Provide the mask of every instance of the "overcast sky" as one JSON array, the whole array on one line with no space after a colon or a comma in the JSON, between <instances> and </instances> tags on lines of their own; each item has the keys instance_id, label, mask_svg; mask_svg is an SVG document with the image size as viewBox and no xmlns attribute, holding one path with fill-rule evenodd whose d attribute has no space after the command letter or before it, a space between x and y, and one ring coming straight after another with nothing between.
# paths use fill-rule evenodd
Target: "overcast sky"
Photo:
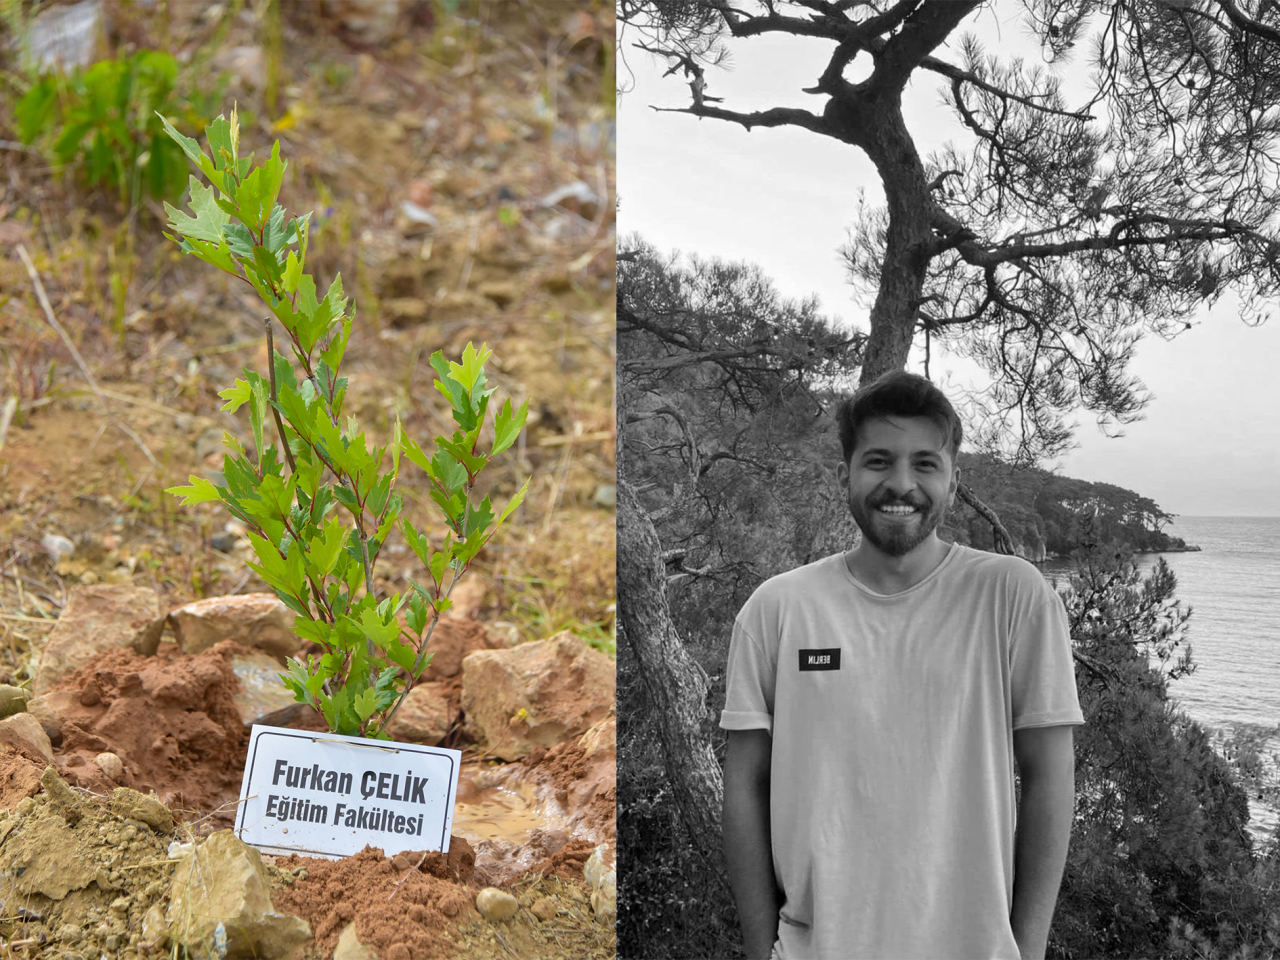
<instances>
[{"instance_id":1,"label":"overcast sky","mask_svg":"<svg viewBox=\"0 0 1280 960\"><path fill-rule=\"evenodd\" d=\"M636 231L658 248L758 263L787 297L819 296L823 312L866 329L865 311L852 301L837 252L854 217L860 189L877 205L883 197L875 171L859 150L804 130L787 128L746 130L734 123L652 111L650 105L684 107L690 90L681 77L661 78L665 66L632 47L624 34L620 70L618 174L621 236ZM1085 410L1078 415L1077 447L1057 465L1068 476L1120 485L1152 498L1168 512L1183 515L1280 516L1280 401L1280 322L1250 329L1240 322L1225 297L1190 330L1169 342L1151 336L1140 342L1132 369L1155 396L1143 420L1128 426L1118 440L1103 436ZM830 54L831 43L802 38L761 37L731 44L732 70L708 69L708 94L725 98L725 108L746 111L777 106L820 108L821 99L799 91L813 84ZM907 122L924 155L958 134L948 111L941 107L937 78L923 74L908 91ZM1040 57L1017 15L1021 5L1003 5L1000 22L988 8L972 26L990 49ZM978 386L976 368L964 361L944 361L942 377L936 352L931 372L942 385ZM956 51L942 48L938 55L957 62ZM1083 75L1077 65L1068 68L1068 79Z\"/></svg>"}]
</instances>

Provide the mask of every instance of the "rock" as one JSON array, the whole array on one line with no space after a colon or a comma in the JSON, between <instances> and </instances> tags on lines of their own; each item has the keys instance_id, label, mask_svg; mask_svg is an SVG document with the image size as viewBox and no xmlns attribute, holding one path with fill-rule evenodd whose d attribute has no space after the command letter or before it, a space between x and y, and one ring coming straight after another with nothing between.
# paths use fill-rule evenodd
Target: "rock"
<instances>
[{"instance_id":1,"label":"rock","mask_svg":"<svg viewBox=\"0 0 1280 960\"><path fill-rule=\"evenodd\" d=\"M187 604L172 611L169 620L178 642L185 653L198 653L223 640L232 639L244 646L262 649L276 658L281 665L300 648L301 642L293 631L293 615L275 594L259 593L209 598Z\"/></svg>"},{"instance_id":2,"label":"rock","mask_svg":"<svg viewBox=\"0 0 1280 960\"><path fill-rule=\"evenodd\" d=\"M78 808L80 802L79 798L59 775L53 766L47 766L40 777L40 782L48 798L50 809L56 812L70 823L78 822L81 818Z\"/></svg>"},{"instance_id":3,"label":"rock","mask_svg":"<svg viewBox=\"0 0 1280 960\"><path fill-rule=\"evenodd\" d=\"M558 909L556 905L552 900L545 898L540 898L531 905L530 912L540 920L545 922L554 918L558 914Z\"/></svg>"},{"instance_id":4,"label":"rock","mask_svg":"<svg viewBox=\"0 0 1280 960\"><path fill-rule=\"evenodd\" d=\"M612 855L607 844L598 845L584 865L583 871L584 877L592 889L590 901L597 920L610 921L616 916L616 857Z\"/></svg>"},{"instance_id":5,"label":"rock","mask_svg":"<svg viewBox=\"0 0 1280 960\"><path fill-rule=\"evenodd\" d=\"M162 949L168 945L167 925L165 918L163 905L159 903L153 903L144 916L142 924L142 939L157 949ZM128 905L127 900L123 905L126 912Z\"/></svg>"},{"instance_id":6,"label":"rock","mask_svg":"<svg viewBox=\"0 0 1280 960\"><path fill-rule=\"evenodd\" d=\"M616 509L617 497L617 490L616 485L610 484L602 484L593 492L592 501L596 504L606 509Z\"/></svg>"},{"instance_id":7,"label":"rock","mask_svg":"<svg viewBox=\"0 0 1280 960\"><path fill-rule=\"evenodd\" d=\"M577 213L585 219L592 220L598 212L602 200L589 185L581 180L560 187L543 197L540 202L543 207L559 206Z\"/></svg>"},{"instance_id":8,"label":"rock","mask_svg":"<svg viewBox=\"0 0 1280 960\"><path fill-rule=\"evenodd\" d=\"M58 690L34 698L27 703L27 713L37 719L55 747L61 743L63 718L79 701L77 693L70 690Z\"/></svg>"},{"instance_id":9,"label":"rock","mask_svg":"<svg viewBox=\"0 0 1280 960\"><path fill-rule=\"evenodd\" d=\"M613 754L616 758L616 715L607 718L592 726L579 740L579 744L584 750L583 761L589 761L598 756Z\"/></svg>"},{"instance_id":10,"label":"rock","mask_svg":"<svg viewBox=\"0 0 1280 960\"><path fill-rule=\"evenodd\" d=\"M231 658L232 669L240 681L240 687L233 696L243 722L247 726L258 724L278 726L290 723L302 716L305 706L294 699L293 693L284 686L279 678L282 668L275 658L260 650L242 649ZM407 702L401 712L408 706Z\"/></svg>"},{"instance_id":11,"label":"rock","mask_svg":"<svg viewBox=\"0 0 1280 960\"><path fill-rule=\"evenodd\" d=\"M41 539L41 545L50 556L55 564L70 558L74 555L74 545L72 541L64 536L56 534L45 534Z\"/></svg>"},{"instance_id":12,"label":"rock","mask_svg":"<svg viewBox=\"0 0 1280 960\"><path fill-rule=\"evenodd\" d=\"M421 677L426 681L439 680L454 677L461 673L464 658L475 651L507 649L506 643L483 624L470 619L443 616L437 624L427 648L433 658Z\"/></svg>"},{"instance_id":13,"label":"rock","mask_svg":"<svg viewBox=\"0 0 1280 960\"><path fill-rule=\"evenodd\" d=\"M24 66L43 73L58 70L69 72L76 67L86 67L93 63L99 43L99 34L103 32L103 0L83 0L78 3L41 10L32 23L25 44L19 43L18 49L25 47L29 50Z\"/></svg>"},{"instance_id":14,"label":"rock","mask_svg":"<svg viewBox=\"0 0 1280 960\"><path fill-rule=\"evenodd\" d=\"M333 954L333 960L377 960L377 954L360 942L356 934L354 921L345 927L340 935Z\"/></svg>"},{"instance_id":15,"label":"rock","mask_svg":"<svg viewBox=\"0 0 1280 960\"><path fill-rule=\"evenodd\" d=\"M185 946L192 947L223 935L226 939L225 958L288 957L311 938L310 925L302 918L277 912L271 903L269 882L260 854L236 838L230 829L214 833L176 866L170 891L170 904L165 916L168 937Z\"/></svg>"},{"instance_id":16,"label":"rock","mask_svg":"<svg viewBox=\"0 0 1280 960\"><path fill-rule=\"evenodd\" d=\"M36 757L40 757L49 763L53 762L52 744L49 737L38 720L29 713L19 713L0 720L0 741L7 744L20 752Z\"/></svg>"},{"instance_id":17,"label":"rock","mask_svg":"<svg viewBox=\"0 0 1280 960\"><path fill-rule=\"evenodd\" d=\"M94 762L108 778L117 783L124 783L125 775L122 760L113 752L102 752L95 757Z\"/></svg>"},{"instance_id":18,"label":"rock","mask_svg":"<svg viewBox=\"0 0 1280 960\"><path fill-rule=\"evenodd\" d=\"M411 690L397 712L387 733L396 741L419 743L430 746L436 746L445 738L452 718L443 683L420 683Z\"/></svg>"},{"instance_id":19,"label":"rock","mask_svg":"<svg viewBox=\"0 0 1280 960\"><path fill-rule=\"evenodd\" d=\"M515 916L518 908L518 903L515 897L508 893L493 887L486 887L476 896L476 906L481 915L492 922L500 922L508 920Z\"/></svg>"},{"instance_id":20,"label":"rock","mask_svg":"<svg viewBox=\"0 0 1280 960\"><path fill-rule=\"evenodd\" d=\"M26 711L29 698L29 694L20 688L5 684L0 684L0 719L14 714Z\"/></svg>"},{"instance_id":21,"label":"rock","mask_svg":"<svg viewBox=\"0 0 1280 960\"><path fill-rule=\"evenodd\" d=\"M117 787L113 792L113 798L109 805L110 812L124 819L133 819L145 823L161 835L167 835L173 832L174 824L171 811L155 797L150 797L128 787Z\"/></svg>"},{"instance_id":22,"label":"rock","mask_svg":"<svg viewBox=\"0 0 1280 960\"><path fill-rule=\"evenodd\" d=\"M83 666L103 651L113 647L128 647L143 656L153 656L157 648L166 621L160 599L153 590L126 584L101 584L92 586L72 588L67 605L50 634L33 686L36 697L48 692L64 677Z\"/></svg>"},{"instance_id":23,"label":"rock","mask_svg":"<svg viewBox=\"0 0 1280 960\"><path fill-rule=\"evenodd\" d=\"M16 903L29 903L32 894L39 894L54 900L64 900L70 891L82 890L96 878L97 862L91 851L97 844L97 835L91 837L82 829L75 829L58 813L47 807L38 807L27 800L19 804L19 810L30 803L20 828L9 832L0 848L0 876L5 877L5 897Z\"/></svg>"},{"instance_id":24,"label":"rock","mask_svg":"<svg viewBox=\"0 0 1280 960\"><path fill-rule=\"evenodd\" d=\"M234 533L223 531L210 536L210 544L213 549L223 553L231 553L237 543L238 537Z\"/></svg>"},{"instance_id":25,"label":"rock","mask_svg":"<svg viewBox=\"0 0 1280 960\"><path fill-rule=\"evenodd\" d=\"M470 723L487 744L489 752L507 761L524 758L537 746L549 747L569 738L581 736L587 729L607 716L615 704L616 684L614 663L609 657L590 648L566 630L549 639L502 650L477 651L465 657L461 703Z\"/></svg>"},{"instance_id":26,"label":"rock","mask_svg":"<svg viewBox=\"0 0 1280 960\"><path fill-rule=\"evenodd\" d=\"M483 606L487 588L484 580L480 577L472 575L465 578L450 589L451 606L443 613L447 618L477 620ZM508 646L504 643L499 643L498 648ZM461 669L461 660L459 656L458 669Z\"/></svg>"}]
</instances>

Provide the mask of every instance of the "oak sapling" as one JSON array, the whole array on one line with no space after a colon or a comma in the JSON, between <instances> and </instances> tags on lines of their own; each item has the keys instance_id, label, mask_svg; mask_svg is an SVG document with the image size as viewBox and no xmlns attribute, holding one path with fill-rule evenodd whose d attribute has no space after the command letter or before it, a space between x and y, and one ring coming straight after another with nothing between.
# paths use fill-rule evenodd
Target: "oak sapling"
<instances>
[{"instance_id":1,"label":"oak sapling","mask_svg":"<svg viewBox=\"0 0 1280 960\"><path fill-rule=\"evenodd\" d=\"M334 733L387 739L391 718L430 661L427 645L439 616L449 608L452 587L524 497L528 480L496 517L489 496L472 498L478 477L489 462L513 444L526 422L528 401L515 410L508 398L492 419L492 443L485 454L479 450L492 393L483 371L492 351L468 343L458 364L436 352L431 358L436 388L450 407L456 426L451 437L436 436L432 453L404 433L398 417L389 444L371 449L353 416L340 421L348 380L337 375L353 328L339 275L321 299L305 267L310 213L289 220L277 200L285 168L277 143L261 167L238 155L239 129L235 110L229 121L220 116L206 127L209 155L162 117L166 131L207 178L209 186L190 176L190 216L166 203L173 239L186 251L251 285L289 337L293 360L274 350L271 316L265 320L270 364L266 377L250 369L220 394L230 413L248 404L254 447L252 456L230 432L225 434L224 486L193 475L188 486L168 489L186 504L219 501L244 524L258 562L249 564L295 614L294 631L324 648L321 657L290 658L281 679L299 701L320 712ZM430 575L429 583L378 601L374 588L373 566L392 529L396 526ZM423 470L449 531L439 547L404 517L396 488L402 456ZM381 470L390 451L390 472ZM271 435L269 416L281 445Z\"/></svg>"}]
</instances>

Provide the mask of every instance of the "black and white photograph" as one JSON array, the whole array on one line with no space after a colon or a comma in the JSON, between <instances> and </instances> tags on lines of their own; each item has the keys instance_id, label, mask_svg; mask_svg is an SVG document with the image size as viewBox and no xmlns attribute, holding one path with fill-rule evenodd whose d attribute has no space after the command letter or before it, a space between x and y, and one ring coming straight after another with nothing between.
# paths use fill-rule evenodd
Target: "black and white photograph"
<instances>
[{"instance_id":1,"label":"black and white photograph","mask_svg":"<svg viewBox=\"0 0 1280 960\"><path fill-rule=\"evenodd\" d=\"M618 9L618 956L627 958L1084 957L1241 957L1274 955L1280 943L1280 550L1280 433L1272 384L1280 357L1280 112L1280 10L1265 0L1121 0L1117 3L905 0L621 0Z\"/></svg>"}]
</instances>

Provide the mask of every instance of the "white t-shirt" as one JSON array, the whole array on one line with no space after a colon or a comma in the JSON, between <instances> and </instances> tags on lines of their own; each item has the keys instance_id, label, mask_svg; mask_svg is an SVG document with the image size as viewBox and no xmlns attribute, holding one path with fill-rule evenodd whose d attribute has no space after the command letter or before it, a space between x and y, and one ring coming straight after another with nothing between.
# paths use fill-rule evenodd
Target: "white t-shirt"
<instances>
[{"instance_id":1,"label":"white t-shirt","mask_svg":"<svg viewBox=\"0 0 1280 960\"><path fill-rule=\"evenodd\" d=\"M1022 560L953 545L941 563L924 580L895 595L878 595L853 578L840 554L774 577L760 586L737 615L729 654L726 704L719 725L728 730L766 729L773 733L770 808L774 868L784 896L778 935L786 960L877 958L1019 958L1008 917L1012 902L1015 801L1013 730L1083 722L1075 687L1068 623L1063 604L1034 566Z\"/></svg>"}]
</instances>

